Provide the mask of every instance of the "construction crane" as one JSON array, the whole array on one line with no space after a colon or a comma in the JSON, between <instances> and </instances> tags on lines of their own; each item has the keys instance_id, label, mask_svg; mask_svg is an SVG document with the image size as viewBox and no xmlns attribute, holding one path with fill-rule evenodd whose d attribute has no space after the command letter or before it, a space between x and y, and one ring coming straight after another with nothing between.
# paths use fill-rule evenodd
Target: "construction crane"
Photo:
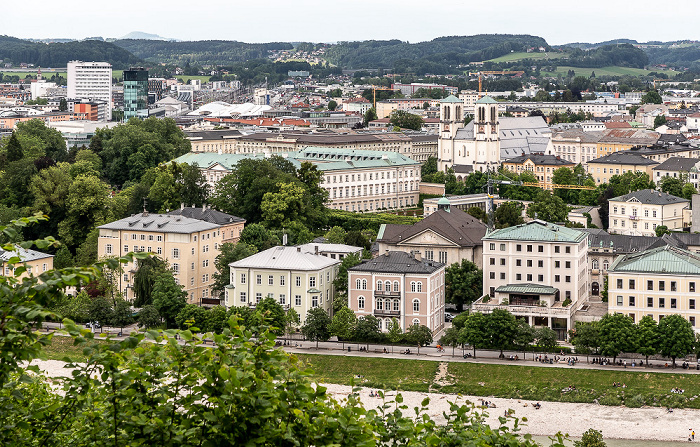
<instances>
[{"instance_id":1,"label":"construction crane","mask_svg":"<svg viewBox=\"0 0 700 447\"><path fill-rule=\"evenodd\" d=\"M482 90L482 76L501 75L515 75L520 76L524 75L524 71L503 70L501 71L489 71L469 72L469 76L478 75L479 85L479 94Z\"/></svg>"},{"instance_id":2,"label":"construction crane","mask_svg":"<svg viewBox=\"0 0 700 447\"><path fill-rule=\"evenodd\" d=\"M376 112L376 91L378 90L383 91L395 91L394 89L390 88L380 87L376 86L372 86L373 94L373 107L375 110Z\"/></svg>"}]
</instances>

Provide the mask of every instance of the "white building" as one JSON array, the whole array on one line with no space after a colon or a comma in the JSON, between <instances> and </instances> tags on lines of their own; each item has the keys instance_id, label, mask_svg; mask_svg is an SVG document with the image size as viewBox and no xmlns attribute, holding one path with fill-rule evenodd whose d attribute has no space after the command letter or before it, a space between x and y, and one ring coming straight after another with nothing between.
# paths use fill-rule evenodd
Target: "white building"
<instances>
[{"instance_id":1,"label":"white building","mask_svg":"<svg viewBox=\"0 0 700 447\"><path fill-rule=\"evenodd\" d=\"M609 232L616 234L638 235L645 236L656 236L655 230L659 226L665 226L670 230L681 230L684 226L684 211L688 208L689 200L651 189L637 191L621 196L609 199Z\"/></svg>"},{"instance_id":2,"label":"white building","mask_svg":"<svg viewBox=\"0 0 700 447\"><path fill-rule=\"evenodd\" d=\"M40 79L41 80L33 81L30 85L31 99L36 100L37 98L46 96L49 89L56 89L56 83L52 82L47 82L46 80Z\"/></svg>"},{"instance_id":3,"label":"white building","mask_svg":"<svg viewBox=\"0 0 700 447\"><path fill-rule=\"evenodd\" d=\"M107 112L105 118L106 121L111 121L112 115L112 66L106 62L93 62L71 61L67 63L67 94L68 98L77 99L100 100L107 102Z\"/></svg>"}]
</instances>

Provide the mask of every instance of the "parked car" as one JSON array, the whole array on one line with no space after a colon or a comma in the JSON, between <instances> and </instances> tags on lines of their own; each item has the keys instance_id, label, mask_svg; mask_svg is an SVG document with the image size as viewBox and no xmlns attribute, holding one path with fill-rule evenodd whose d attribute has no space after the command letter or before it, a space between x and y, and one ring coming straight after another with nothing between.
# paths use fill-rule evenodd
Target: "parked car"
<instances>
[{"instance_id":1,"label":"parked car","mask_svg":"<svg viewBox=\"0 0 700 447\"><path fill-rule=\"evenodd\" d=\"M88 328L99 329L101 328L101 324L99 322L95 321L96 322L89 322L85 324L85 327Z\"/></svg>"},{"instance_id":2,"label":"parked car","mask_svg":"<svg viewBox=\"0 0 700 447\"><path fill-rule=\"evenodd\" d=\"M455 317L454 315L449 313L445 313L445 321L448 322L452 322Z\"/></svg>"}]
</instances>

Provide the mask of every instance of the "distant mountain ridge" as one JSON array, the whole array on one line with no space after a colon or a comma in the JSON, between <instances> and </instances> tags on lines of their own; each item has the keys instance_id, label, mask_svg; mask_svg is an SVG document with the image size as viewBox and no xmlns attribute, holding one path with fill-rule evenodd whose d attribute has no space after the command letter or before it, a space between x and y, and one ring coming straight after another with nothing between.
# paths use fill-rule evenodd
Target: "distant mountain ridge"
<instances>
[{"instance_id":1,"label":"distant mountain ridge","mask_svg":"<svg viewBox=\"0 0 700 447\"><path fill-rule=\"evenodd\" d=\"M126 39L147 40L151 40L168 41L175 42L179 41L178 39L170 38L163 37L159 35L138 31L132 31L126 35L115 39L107 39L110 40L122 40Z\"/></svg>"}]
</instances>

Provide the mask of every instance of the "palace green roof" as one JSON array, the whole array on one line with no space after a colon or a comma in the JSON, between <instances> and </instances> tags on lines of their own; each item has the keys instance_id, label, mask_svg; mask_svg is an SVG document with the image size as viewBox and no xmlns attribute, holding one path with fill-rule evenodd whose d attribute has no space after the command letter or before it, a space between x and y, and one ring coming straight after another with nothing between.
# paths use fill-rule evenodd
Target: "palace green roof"
<instances>
[{"instance_id":1,"label":"palace green roof","mask_svg":"<svg viewBox=\"0 0 700 447\"><path fill-rule=\"evenodd\" d=\"M583 241L588 235L584 232L550 223L540 220L534 220L523 224L493 231L484 237L483 240L511 240L530 241L553 242L576 243Z\"/></svg>"},{"instance_id":2,"label":"palace green roof","mask_svg":"<svg viewBox=\"0 0 700 447\"><path fill-rule=\"evenodd\" d=\"M441 100L440 103L463 103L463 100L460 99L453 95L449 95L449 96Z\"/></svg>"},{"instance_id":3,"label":"palace green roof","mask_svg":"<svg viewBox=\"0 0 700 447\"><path fill-rule=\"evenodd\" d=\"M499 293L517 293L526 294L549 295L554 295L559 289L549 286L541 285L539 284L525 283L523 284L510 284L503 286L498 287L495 291Z\"/></svg>"},{"instance_id":4,"label":"palace green roof","mask_svg":"<svg viewBox=\"0 0 700 447\"><path fill-rule=\"evenodd\" d=\"M486 95L476 101L476 104L494 104L498 102L491 97L487 95Z\"/></svg>"},{"instance_id":5,"label":"palace green roof","mask_svg":"<svg viewBox=\"0 0 700 447\"><path fill-rule=\"evenodd\" d=\"M646 273L693 275L700 275L700 256L692 252L668 245L639 253L626 255L617 259L613 264L609 270L610 273L621 273L625 272Z\"/></svg>"}]
</instances>

